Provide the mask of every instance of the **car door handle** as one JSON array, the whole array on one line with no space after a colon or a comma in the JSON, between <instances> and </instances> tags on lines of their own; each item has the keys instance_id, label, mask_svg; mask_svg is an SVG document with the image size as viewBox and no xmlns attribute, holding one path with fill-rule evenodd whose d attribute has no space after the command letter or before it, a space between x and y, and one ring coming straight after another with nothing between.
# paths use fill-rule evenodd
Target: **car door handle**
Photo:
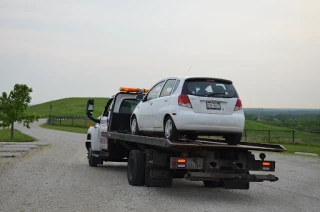
<instances>
[{"instance_id":1,"label":"car door handle","mask_svg":"<svg viewBox=\"0 0 320 212\"><path fill-rule=\"evenodd\" d=\"M165 100L166 103L168 100Z\"/></svg>"},{"instance_id":2,"label":"car door handle","mask_svg":"<svg viewBox=\"0 0 320 212\"><path fill-rule=\"evenodd\" d=\"M151 106L153 103L150 103Z\"/></svg>"}]
</instances>

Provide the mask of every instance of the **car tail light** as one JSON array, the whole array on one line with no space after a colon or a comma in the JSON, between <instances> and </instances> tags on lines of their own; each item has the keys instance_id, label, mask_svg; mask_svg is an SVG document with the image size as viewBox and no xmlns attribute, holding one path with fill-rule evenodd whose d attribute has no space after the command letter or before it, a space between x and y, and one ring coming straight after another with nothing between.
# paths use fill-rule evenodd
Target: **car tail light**
<instances>
[{"instance_id":1,"label":"car tail light","mask_svg":"<svg viewBox=\"0 0 320 212\"><path fill-rule=\"evenodd\" d=\"M241 110L242 110L242 101L238 98L235 106L234 111Z\"/></svg>"},{"instance_id":2,"label":"car tail light","mask_svg":"<svg viewBox=\"0 0 320 212\"><path fill-rule=\"evenodd\" d=\"M192 108L191 102L190 101L188 95L184 94L180 94L182 95L179 95L178 100L178 105L181 106L185 107Z\"/></svg>"}]
</instances>

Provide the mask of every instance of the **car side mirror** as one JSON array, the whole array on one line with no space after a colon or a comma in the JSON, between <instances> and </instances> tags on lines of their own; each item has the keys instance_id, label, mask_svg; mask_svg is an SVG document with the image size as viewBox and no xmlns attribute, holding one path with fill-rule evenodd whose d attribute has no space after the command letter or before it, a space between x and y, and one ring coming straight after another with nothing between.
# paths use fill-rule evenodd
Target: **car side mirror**
<instances>
[{"instance_id":1,"label":"car side mirror","mask_svg":"<svg viewBox=\"0 0 320 212\"><path fill-rule=\"evenodd\" d=\"M87 102L86 111L86 115L90 117L93 115L94 107L94 100L93 99L89 99Z\"/></svg>"},{"instance_id":2,"label":"car side mirror","mask_svg":"<svg viewBox=\"0 0 320 212\"><path fill-rule=\"evenodd\" d=\"M144 95L142 94L137 94L136 96L136 100L143 101L144 97Z\"/></svg>"}]
</instances>

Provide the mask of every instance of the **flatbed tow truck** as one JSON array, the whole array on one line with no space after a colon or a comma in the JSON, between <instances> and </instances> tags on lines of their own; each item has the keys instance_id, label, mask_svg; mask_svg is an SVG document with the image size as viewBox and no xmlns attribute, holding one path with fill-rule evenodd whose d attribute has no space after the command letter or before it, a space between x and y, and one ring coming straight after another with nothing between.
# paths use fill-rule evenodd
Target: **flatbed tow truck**
<instances>
[{"instance_id":1,"label":"flatbed tow truck","mask_svg":"<svg viewBox=\"0 0 320 212\"><path fill-rule=\"evenodd\" d=\"M160 187L172 187L172 178L182 178L192 181L202 181L205 187L222 187L226 189L249 189L250 182L259 182L268 181L273 182L279 180L277 177L271 174L253 174L249 171L275 172L275 161L265 160L266 156L264 152L282 152L287 150L281 145L243 142L237 145L231 145L223 140L204 138L199 138L196 140L180 139L176 141L172 141L159 137L147 135L132 135L130 129L130 122L132 111L123 109L123 102L131 102L133 107L137 105L136 95L143 93L144 89L138 89L120 88L120 92L115 95L108 101L101 117L98 120L92 117L94 102L93 98L88 100L87 105L86 112L89 118L96 122L96 125L89 128L85 145L88 152L88 159L89 165L95 167L101 164L105 161L114 162L127 162L127 178L130 185L135 186ZM255 158L255 155L250 151L260 151L260 160Z\"/></svg>"}]
</instances>

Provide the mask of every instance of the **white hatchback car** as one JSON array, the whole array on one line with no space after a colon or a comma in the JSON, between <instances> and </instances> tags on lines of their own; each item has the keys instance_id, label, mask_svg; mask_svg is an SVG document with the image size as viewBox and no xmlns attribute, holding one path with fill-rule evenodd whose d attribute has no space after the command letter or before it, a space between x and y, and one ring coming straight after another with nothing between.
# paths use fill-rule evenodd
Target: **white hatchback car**
<instances>
[{"instance_id":1,"label":"white hatchback car","mask_svg":"<svg viewBox=\"0 0 320 212\"><path fill-rule=\"evenodd\" d=\"M138 135L145 134L164 134L164 137L173 141L178 139L182 136L186 136L187 139L196 139L199 135L214 136L223 136L229 144L238 144L241 140L245 122L245 116L242 107L242 103L232 81L224 79L201 77L169 77L158 82L152 87L146 95L137 95L137 99L141 100L133 112L130 122L132 134Z\"/></svg>"}]
</instances>

